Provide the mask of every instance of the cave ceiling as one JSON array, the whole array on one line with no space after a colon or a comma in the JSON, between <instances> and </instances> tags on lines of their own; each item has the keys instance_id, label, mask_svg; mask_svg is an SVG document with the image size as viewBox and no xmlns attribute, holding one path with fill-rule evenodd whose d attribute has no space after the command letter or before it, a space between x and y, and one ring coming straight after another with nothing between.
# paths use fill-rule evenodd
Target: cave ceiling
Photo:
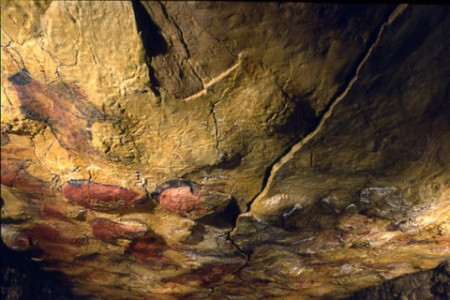
<instances>
[{"instance_id":1,"label":"cave ceiling","mask_svg":"<svg viewBox=\"0 0 450 300\"><path fill-rule=\"evenodd\" d=\"M76 295L112 299L321 299L346 297L357 291L418 270L433 268L450 257L450 128L449 79L450 10L447 6L218 2L1 1L1 155L2 239L11 249L28 250L47 270L60 271Z\"/></svg>"}]
</instances>

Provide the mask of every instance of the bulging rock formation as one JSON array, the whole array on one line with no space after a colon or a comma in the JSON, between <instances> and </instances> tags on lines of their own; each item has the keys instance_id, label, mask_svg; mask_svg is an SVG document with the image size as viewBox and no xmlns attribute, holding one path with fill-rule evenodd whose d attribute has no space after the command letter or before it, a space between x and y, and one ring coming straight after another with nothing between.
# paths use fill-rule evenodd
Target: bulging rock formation
<instances>
[{"instance_id":1,"label":"bulging rock formation","mask_svg":"<svg viewBox=\"0 0 450 300\"><path fill-rule=\"evenodd\" d=\"M1 3L2 115L1 126L2 240L14 250L29 250L46 269L61 272L76 295L109 299L304 299L345 298L357 291L418 270L431 269L450 258L450 184L449 7L404 5L343 5L300 3L34 1L5 1Z\"/></svg>"}]
</instances>

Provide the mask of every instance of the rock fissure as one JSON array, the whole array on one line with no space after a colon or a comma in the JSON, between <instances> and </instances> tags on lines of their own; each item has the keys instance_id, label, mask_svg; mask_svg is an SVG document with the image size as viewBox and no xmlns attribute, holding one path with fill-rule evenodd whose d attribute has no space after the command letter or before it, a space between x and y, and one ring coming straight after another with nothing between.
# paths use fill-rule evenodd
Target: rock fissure
<instances>
[{"instance_id":1,"label":"rock fissure","mask_svg":"<svg viewBox=\"0 0 450 300\"><path fill-rule=\"evenodd\" d=\"M343 90L336 95L329 103L327 109L321 115L314 129L306 136L289 148L270 165L265 174L262 185L261 191L249 202L247 211L251 211L251 205L256 199L264 197L267 192L267 190L270 185L275 173L280 169L282 165L291 159L294 153L298 151L320 131L323 125L331 116L335 107L345 98L357 80L361 69L369 58L374 49L377 45L384 31L394 20L400 16L403 11L408 7L404 4L400 4L393 10L385 21L381 25L377 32L376 37L370 44L367 51L362 57L361 61L357 63L354 74L348 82L344 86Z\"/></svg>"},{"instance_id":2,"label":"rock fissure","mask_svg":"<svg viewBox=\"0 0 450 300\"><path fill-rule=\"evenodd\" d=\"M153 57L163 54L167 51L167 45L165 39L159 34L160 30L150 17L147 5L145 5L139 1L132 1L132 6L134 14L136 26L140 36L143 48L145 52L145 56L144 60L148 70L149 81L150 89L156 97L160 97L161 93L159 89L161 88L159 80L155 76L155 70L152 64ZM96 56L94 56L95 61L97 62Z\"/></svg>"},{"instance_id":3,"label":"rock fissure","mask_svg":"<svg viewBox=\"0 0 450 300\"><path fill-rule=\"evenodd\" d=\"M49 81L46 73L45 70L44 65L43 67L42 63L37 57L33 50L29 47L30 51L33 55L35 59L38 63L41 69L40 71L41 71L44 77L44 81L46 86L48 87L49 83Z\"/></svg>"},{"instance_id":4,"label":"rock fissure","mask_svg":"<svg viewBox=\"0 0 450 300\"><path fill-rule=\"evenodd\" d=\"M2 47L9 55L14 62L17 68L17 69L21 70L26 69L26 67L23 59L19 52L9 43L8 45ZM16 58L8 49L10 49L14 51L17 55L19 58L21 63L19 64Z\"/></svg>"},{"instance_id":5,"label":"rock fissure","mask_svg":"<svg viewBox=\"0 0 450 300\"><path fill-rule=\"evenodd\" d=\"M215 142L216 146L215 146L217 151L217 155L220 156L219 141L219 131L218 126L217 119L215 111L215 106L216 104L211 103L211 114L213 118L214 125L215 131L214 130L215 136Z\"/></svg>"},{"instance_id":6,"label":"rock fissure","mask_svg":"<svg viewBox=\"0 0 450 300\"><path fill-rule=\"evenodd\" d=\"M71 284L76 295L110 300L127 299L313 299L346 298L356 291L419 269L432 269L449 256L450 214L448 194L450 131L448 120L448 45L449 9L408 5L338 5L303 3L115 2L13 1L2 3L2 85L1 168L2 240L11 248L21 250L34 249L30 255L50 269L62 272Z\"/></svg>"},{"instance_id":7,"label":"rock fissure","mask_svg":"<svg viewBox=\"0 0 450 300\"><path fill-rule=\"evenodd\" d=\"M162 12L163 14L166 18L176 29L178 34L178 38L182 45L186 53L186 58L189 59L191 55L187 44L183 36L183 32L175 21L167 12L166 8L162 2L160 1L158 1L159 4Z\"/></svg>"}]
</instances>

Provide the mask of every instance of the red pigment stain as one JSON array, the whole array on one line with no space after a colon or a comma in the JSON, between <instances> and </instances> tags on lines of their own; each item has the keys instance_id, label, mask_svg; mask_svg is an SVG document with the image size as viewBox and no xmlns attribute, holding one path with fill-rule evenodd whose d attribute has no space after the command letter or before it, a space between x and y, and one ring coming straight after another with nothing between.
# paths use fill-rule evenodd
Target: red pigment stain
<instances>
[{"instance_id":1,"label":"red pigment stain","mask_svg":"<svg viewBox=\"0 0 450 300\"><path fill-rule=\"evenodd\" d=\"M235 271L239 269L243 265L240 263L236 263L234 264L222 264L212 265L206 266L185 274L169 278L163 279L163 282L172 282L182 284L187 284L190 282L200 282L202 286L206 286L210 284L215 283L220 281L222 277Z\"/></svg>"},{"instance_id":2,"label":"red pigment stain","mask_svg":"<svg viewBox=\"0 0 450 300\"><path fill-rule=\"evenodd\" d=\"M41 243L66 244L78 246L84 245L88 242L83 238L67 237L69 236L64 235L56 229L47 225L40 224L25 229L19 234L25 236L34 243Z\"/></svg>"},{"instance_id":3,"label":"red pigment stain","mask_svg":"<svg viewBox=\"0 0 450 300\"><path fill-rule=\"evenodd\" d=\"M86 100L77 87L69 84L52 85L48 86L32 79L30 75L26 72L28 77L27 82L20 83L13 79L14 76L20 75L25 76L23 71L18 73L10 78L20 100L22 113L29 119L40 121L48 124L51 128L53 133L63 148L91 154L96 154L95 150L92 148L90 134L88 130L88 124L95 120L99 112L93 104Z\"/></svg>"},{"instance_id":4,"label":"red pigment stain","mask_svg":"<svg viewBox=\"0 0 450 300\"><path fill-rule=\"evenodd\" d=\"M160 194L159 198L159 202L162 207L168 210L179 213L198 214L202 214L206 212L206 210L203 206L205 202L203 198L191 192L190 187L186 186L182 186L184 187L170 188L165 190Z\"/></svg>"},{"instance_id":5,"label":"red pigment stain","mask_svg":"<svg viewBox=\"0 0 450 300\"><path fill-rule=\"evenodd\" d=\"M93 236L98 239L104 242L112 242L118 238L123 238L130 239L143 236L148 230L147 226L143 225L139 226L138 225L134 226L118 223L105 219L98 218L93 221L91 225L92 231Z\"/></svg>"},{"instance_id":6,"label":"red pigment stain","mask_svg":"<svg viewBox=\"0 0 450 300\"><path fill-rule=\"evenodd\" d=\"M66 222L73 223L73 221L58 210L47 203L44 203L42 206L42 216L46 219L55 219L60 220Z\"/></svg>"},{"instance_id":7,"label":"red pigment stain","mask_svg":"<svg viewBox=\"0 0 450 300\"><path fill-rule=\"evenodd\" d=\"M30 175L22 166L23 162L19 160L5 158L1 158L1 184L9 186L16 187L22 189L26 191L34 192L43 195L52 195L53 193L51 189L47 188L45 182L35 177Z\"/></svg>"},{"instance_id":8,"label":"red pigment stain","mask_svg":"<svg viewBox=\"0 0 450 300\"><path fill-rule=\"evenodd\" d=\"M46 243L41 245L40 246L40 247L44 253L43 254L41 258L46 261L61 261L72 262L76 256L77 252L69 245L53 244Z\"/></svg>"},{"instance_id":9,"label":"red pigment stain","mask_svg":"<svg viewBox=\"0 0 450 300\"><path fill-rule=\"evenodd\" d=\"M62 190L63 193L66 198L84 207L99 210L108 210L120 207L132 206L138 202L135 198L139 195L135 192L118 186L100 184L89 180L70 180L63 185Z\"/></svg>"},{"instance_id":10,"label":"red pigment stain","mask_svg":"<svg viewBox=\"0 0 450 300\"><path fill-rule=\"evenodd\" d=\"M163 252L169 248L166 245L154 239L145 239L143 240L138 240L131 245L126 251L130 253L140 261L151 265L164 266L176 264L172 260L163 256Z\"/></svg>"}]
</instances>

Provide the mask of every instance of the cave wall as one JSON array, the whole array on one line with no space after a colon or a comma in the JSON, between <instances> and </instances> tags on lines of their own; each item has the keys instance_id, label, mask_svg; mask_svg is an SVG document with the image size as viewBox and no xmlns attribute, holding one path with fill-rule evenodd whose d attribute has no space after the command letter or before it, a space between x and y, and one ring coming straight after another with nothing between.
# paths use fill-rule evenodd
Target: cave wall
<instances>
[{"instance_id":1,"label":"cave wall","mask_svg":"<svg viewBox=\"0 0 450 300\"><path fill-rule=\"evenodd\" d=\"M24 300L28 299L45 300L82 300L74 296L70 289L70 285L63 281L61 274L57 274L45 271L39 263L31 261L30 257L33 253L27 253L15 251L9 248L0 240L1 275L0 280L0 298L6 300Z\"/></svg>"},{"instance_id":2,"label":"cave wall","mask_svg":"<svg viewBox=\"0 0 450 300\"><path fill-rule=\"evenodd\" d=\"M1 234L6 245L17 250L31 250L47 269L62 272L76 295L93 295L109 299L251 299L272 298L289 299L340 298L398 276L423 269L431 269L450 257L450 167L449 44L449 8L440 6L285 3L175 2L115 2L3 1L2 5L1 44L2 219Z\"/></svg>"},{"instance_id":3,"label":"cave wall","mask_svg":"<svg viewBox=\"0 0 450 300\"><path fill-rule=\"evenodd\" d=\"M442 300L450 298L450 287L449 283L450 279L450 273L449 262L447 261L441 264L436 268L432 270L427 270L401 276L382 283L382 284L359 291L347 299L349 300L364 299L431 299L437 299Z\"/></svg>"}]
</instances>

